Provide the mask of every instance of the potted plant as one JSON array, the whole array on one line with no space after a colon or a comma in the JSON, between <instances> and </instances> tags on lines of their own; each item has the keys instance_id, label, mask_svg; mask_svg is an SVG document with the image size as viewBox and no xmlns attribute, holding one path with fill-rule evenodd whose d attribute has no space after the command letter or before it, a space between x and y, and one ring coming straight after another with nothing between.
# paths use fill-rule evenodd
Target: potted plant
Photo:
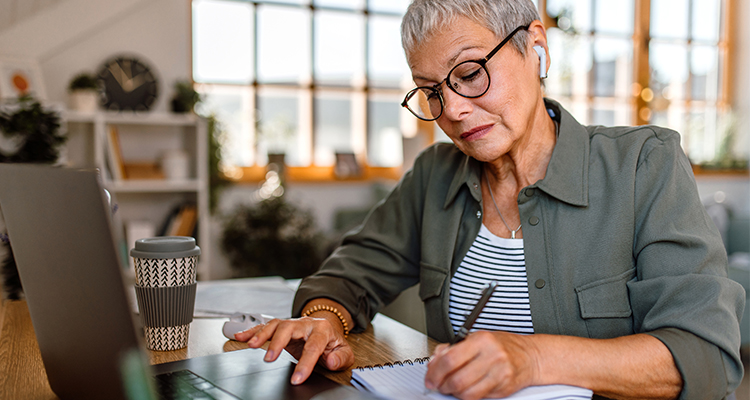
<instances>
[{"instance_id":1,"label":"potted plant","mask_svg":"<svg viewBox=\"0 0 750 400\"><path fill-rule=\"evenodd\" d=\"M95 112L98 108L100 102L101 92L98 80L94 75L85 72L77 75L72 79L69 85L69 105L71 109L82 112L91 113Z\"/></svg>"},{"instance_id":2,"label":"potted plant","mask_svg":"<svg viewBox=\"0 0 750 400\"><path fill-rule=\"evenodd\" d=\"M325 256L325 238L316 228L312 214L293 205L280 196L267 199L252 205L239 205L225 220L221 241L222 249L231 261L236 277L279 276L289 279L304 277L316 271Z\"/></svg>"},{"instance_id":3,"label":"potted plant","mask_svg":"<svg viewBox=\"0 0 750 400\"><path fill-rule=\"evenodd\" d=\"M194 111L195 105L201 101L201 96L193 87L192 83L189 81L177 81L174 86L175 93L171 101L171 108L173 112L180 113L185 113Z\"/></svg>"}]
</instances>

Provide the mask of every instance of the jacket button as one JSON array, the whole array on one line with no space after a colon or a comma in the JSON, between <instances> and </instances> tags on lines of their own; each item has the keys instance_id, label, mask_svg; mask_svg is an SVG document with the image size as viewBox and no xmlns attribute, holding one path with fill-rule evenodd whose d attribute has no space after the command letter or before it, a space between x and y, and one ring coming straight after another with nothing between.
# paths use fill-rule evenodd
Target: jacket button
<instances>
[{"instance_id":1,"label":"jacket button","mask_svg":"<svg viewBox=\"0 0 750 400\"><path fill-rule=\"evenodd\" d=\"M534 195L535 191L533 188L529 188L525 189L525 195L528 197L532 197Z\"/></svg>"},{"instance_id":2,"label":"jacket button","mask_svg":"<svg viewBox=\"0 0 750 400\"><path fill-rule=\"evenodd\" d=\"M537 226L540 221L538 217L534 216L533 216L529 218L529 223L533 226Z\"/></svg>"},{"instance_id":3,"label":"jacket button","mask_svg":"<svg viewBox=\"0 0 750 400\"><path fill-rule=\"evenodd\" d=\"M542 279L539 279L535 281L535 287L539 289L541 289L545 286L546 282Z\"/></svg>"},{"instance_id":4,"label":"jacket button","mask_svg":"<svg viewBox=\"0 0 750 400\"><path fill-rule=\"evenodd\" d=\"M476 213L478 219L481 219L482 216L482 212L481 211L477 211L477 215Z\"/></svg>"}]
</instances>

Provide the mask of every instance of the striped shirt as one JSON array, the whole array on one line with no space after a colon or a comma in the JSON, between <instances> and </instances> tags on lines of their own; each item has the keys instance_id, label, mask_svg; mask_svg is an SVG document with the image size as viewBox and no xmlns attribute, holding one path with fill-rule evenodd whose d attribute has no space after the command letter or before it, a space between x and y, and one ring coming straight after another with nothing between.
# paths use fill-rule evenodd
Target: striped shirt
<instances>
[{"instance_id":1,"label":"striped shirt","mask_svg":"<svg viewBox=\"0 0 750 400\"><path fill-rule=\"evenodd\" d=\"M451 280L449 306L449 316L454 332L458 332L479 298L482 290L492 280L496 280L499 284L471 330L501 330L516 333L530 334L534 332L531 317L523 244L523 239L506 239L495 236L483 224L477 237Z\"/></svg>"}]
</instances>

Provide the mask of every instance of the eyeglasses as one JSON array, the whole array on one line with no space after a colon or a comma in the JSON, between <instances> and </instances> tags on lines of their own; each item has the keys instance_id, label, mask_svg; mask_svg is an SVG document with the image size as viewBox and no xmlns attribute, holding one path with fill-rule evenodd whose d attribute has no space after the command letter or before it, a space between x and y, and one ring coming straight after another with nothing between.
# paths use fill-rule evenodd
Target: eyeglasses
<instances>
[{"instance_id":1,"label":"eyeglasses","mask_svg":"<svg viewBox=\"0 0 750 400\"><path fill-rule=\"evenodd\" d=\"M483 59L464 61L453 67L446 78L434 86L417 87L408 92L401 105L409 110L413 115L422 120L431 121L438 119L442 115L444 108L444 100L440 86L444 83L455 93L466 98L477 98L483 96L488 90L490 86L490 76L485 64L520 30L528 30L530 24L523 26L519 26L504 39Z\"/></svg>"}]
</instances>

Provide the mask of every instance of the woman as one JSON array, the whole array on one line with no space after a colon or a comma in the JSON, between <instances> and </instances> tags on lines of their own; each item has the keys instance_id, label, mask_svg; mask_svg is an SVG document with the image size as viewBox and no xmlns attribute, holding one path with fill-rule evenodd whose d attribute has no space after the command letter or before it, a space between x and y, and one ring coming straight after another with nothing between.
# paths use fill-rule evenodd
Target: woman
<instances>
[{"instance_id":1,"label":"woman","mask_svg":"<svg viewBox=\"0 0 750 400\"><path fill-rule=\"evenodd\" d=\"M462 323L472 298L491 279L498 279L505 292L494 295L477 330L457 345L439 345L429 365L425 386L464 399L507 396L527 386L558 383L589 387L598 395L616 398L722 398L733 392L743 376L739 355L739 316L745 303L742 287L726 278L726 256L719 236L700 203L690 169L675 132L656 127L612 128L582 126L556 102L544 98L540 81L550 66L545 30L530 0L416 0L408 9L402 25L403 44L417 89L408 93L403 105L421 119L434 119L453 142L427 148L389 196L375 208L362 226L348 235L319 272L303 281L296 295L293 313L303 318L268 323L237 335L255 349L270 340L266 360L274 360L284 347L299 359L292 383L304 382L317 362L332 370L349 368L355 359L346 342L346 333L364 329L376 312L403 290L419 282L430 337L449 343Z\"/></svg>"}]
</instances>

